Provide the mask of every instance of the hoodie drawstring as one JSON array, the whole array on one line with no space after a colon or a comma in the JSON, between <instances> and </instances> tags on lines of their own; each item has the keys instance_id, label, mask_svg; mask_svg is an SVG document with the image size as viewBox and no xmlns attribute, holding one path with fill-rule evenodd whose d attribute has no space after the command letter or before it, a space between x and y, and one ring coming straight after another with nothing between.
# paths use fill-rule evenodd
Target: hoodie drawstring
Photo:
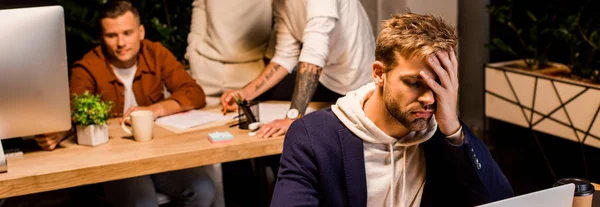
<instances>
[{"instance_id":1,"label":"hoodie drawstring","mask_svg":"<svg viewBox=\"0 0 600 207\"><path fill-rule=\"evenodd\" d=\"M395 168L394 153L393 142L389 142L388 145L390 149L390 154L391 170L392 168L390 187L391 188L390 193L391 194L390 199L390 206L394 207L395 189ZM403 151L403 157L401 158L403 161L403 167L402 165L403 170L402 175L401 196L401 206L407 206L406 203L406 194L405 190L406 180L406 172L405 174L407 167L406 165L407 161L407 156L406 158L408 147L404 147L406 148Z\"/></svg>"},{"instance_id":2,"label":"hoodie drawstring","mask_svg":"<svg viewBox=\"0 0 600 207\"><path fill-rule=\"evenodd\" d=\"M393 207L394 203L395 191L395 170L394 153L393 142L389 142L390 153L391 171L392 171L391 175L390 194L390 206Z\"/></svg>"},{"instance_id":3,"label":"hoodie drawstring","mask_svg":"<svg viewBox=\"0 0 600 207\"><path fill-rule=\"evenodd\" d=\"M404 147L406 148L403 151L403 162L402 181L402 192L401 196L403 206L407 206L407 200L406 202L407 197L405 193L406 187L405 189L406 184L406 180L407 162L407 156L406 158L408 147Z\"/></svg>"}]
</instances>

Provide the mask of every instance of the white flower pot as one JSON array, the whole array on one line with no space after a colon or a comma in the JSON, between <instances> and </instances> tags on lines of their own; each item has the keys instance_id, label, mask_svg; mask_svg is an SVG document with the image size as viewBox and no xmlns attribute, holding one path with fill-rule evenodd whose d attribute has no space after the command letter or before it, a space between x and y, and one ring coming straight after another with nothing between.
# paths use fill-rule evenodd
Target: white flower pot
<instances>
[{"instance_id":1,"label":"white flower pot","mask_svg":"<svg viewBox=\"0 0 600 207\"><path fill-rule=\"evenodd\" d=\"M76 126L77 132L77 140L79 145L95 146L103 144L107 142L108 142L108 128L106 124L102 125Z\"/></svg>"},{"instance_id":2,"label":"white flower pot","mask_svg":"<svg viewBox=\"0 0 600 207\"><path fill-rule=\"evenodd\" d=\"M600 86L564 78L551 76L513 68L508 66L518 61L503 62L487 64L485 68L485 116L556 136L593 147L600 148Z\"/></svg>"}]
</instances>

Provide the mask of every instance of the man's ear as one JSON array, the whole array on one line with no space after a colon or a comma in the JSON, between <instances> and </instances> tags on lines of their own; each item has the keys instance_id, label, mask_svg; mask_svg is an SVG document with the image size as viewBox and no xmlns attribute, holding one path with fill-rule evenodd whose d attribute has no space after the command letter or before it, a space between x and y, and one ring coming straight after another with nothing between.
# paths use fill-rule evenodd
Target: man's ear
<instances>
[{"instance_id":1,"label":"man's ear","mask_svg":"<svg viewBox=\"0 0 600 207\"><path fill-rule=\"evenodd\" d=\"M372 65L372 73L373 79L376 85L381 86L383 86L384 80L384 74L385 66L382 62L378 61L375 61Z\"/></svg>"},{"instance_id":2,"label":"man's ear","mask_svg":"<svg viewBox=\"0 0 600 207\"><path fill-rule=\"evenodd\" d=\"M140 40L143 40L145 37L145 29L143 25L141 23L139 27L140 35Z\"/></svg>"}]
</instances>

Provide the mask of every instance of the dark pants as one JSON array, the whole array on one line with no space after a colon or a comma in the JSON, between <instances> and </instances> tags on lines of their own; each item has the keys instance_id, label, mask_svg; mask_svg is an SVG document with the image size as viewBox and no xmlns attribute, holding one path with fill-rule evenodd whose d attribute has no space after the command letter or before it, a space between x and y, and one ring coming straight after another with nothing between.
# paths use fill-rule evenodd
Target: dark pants
<instances>
[{"instance_id":1,"label":"dark pants","mask_svg":"<svg viewBox=\"0 0 600 207\"><path fill-rule=\"evenodd\" d=\"M113 205L117 207L125 207L134 206L147 207L158 206L157 195L157 191L170 197L173 202L178 206L210 206L213 201L215 192L214 189L214 184L204 167L193 168L161 173L107 182L102 184L107 200Z\"/></svg>"}]
</instances>

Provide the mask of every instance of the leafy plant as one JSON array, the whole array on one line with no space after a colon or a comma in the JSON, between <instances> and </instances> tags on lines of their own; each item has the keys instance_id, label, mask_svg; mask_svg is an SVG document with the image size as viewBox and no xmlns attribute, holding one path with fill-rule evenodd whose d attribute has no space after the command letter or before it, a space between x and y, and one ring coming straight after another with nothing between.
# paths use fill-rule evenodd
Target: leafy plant
<instances>
[{"instance_id":1,"label":"leafy plant","mask_svg":"<svg viewBox=\"0 0 600 207\"><path fill-rule=\"evenodd\" d=\"M594 10L590 10L588 5L592 3L591 1L579 8L572 14L566 17L563 24L561 24L559 30L554 34L568 45L570 53L570 60L573 73L577 76L590 79L593 82L600 83L600 70L600 55L598 51L600 48L600 15Z\"/></svg>"},{"instance_id":2,"label":"leafy plant","mask_svg":"<svg viewBox=\"0 0 600 207\"><path fill-rule=\"evenodd\" d=\"M99 94L92 95L87 91L81 95L73 94L72 102L73 108L71 115L74 123L81 126L98 125L102 125L107 123L107 121L110 117L110 113L112 106L112 102L108 101L103 101Z\"/></svg>"},{"instance_id":3,"label":"leafy plant","mask_svg":"<svg viewBox=\"0 0 600 207\"><path fill-rule=\"evenodd\" d=\"M155 41L159 41L175 55L179 61L183 61L187 45L187 37L190 31L190 27L192 15L192 4L193 0L146 0L142 1L135 1L134 4L140 12L142 23L146 28L146 37L151 40Z\"/></svg>"},{"instance_id":4,"label":"leafy plant","mask_svg":"<svg viewBox=\"0 0 600 207\"><path fill-rule=\"evenodd\" d=\"M517 42L505 42L503 39L496 37L492 39L491 43L485 45L486 47L504 52L524 61L528 69L533 70L544 68L548 65L548 52L554 40L551 35L554 33L555 28L552 26L556 18L556 13L552 14L536 15L533 11L529 10L524 11L525 16L517 16L513 10L515 6L513 0L507 0L505 4L493 5L488 5L491 16L497 22L509 29L516 37Z\"/></svg>"},{"instance_id":5,"label":"leafy plant","mask_svg":"<svg viewBox=\"0 0 600 207\"><path fill-rule=\"evenodd\" d=\"M485 46L489 48L498 50L524 61L528 69L533 70L544 68L548 65L549 56L553 56L553 61L562 62L570 66L571 72L570 77L588 82L600 83L600 14L596 8L600 8L600 2L591 0L580 0L586 2L571 2L567 0L541 1L528 1L498 0L493 4L488 6L492 19L500 25L490 43Z\"/></svg>"}]
</instances>

